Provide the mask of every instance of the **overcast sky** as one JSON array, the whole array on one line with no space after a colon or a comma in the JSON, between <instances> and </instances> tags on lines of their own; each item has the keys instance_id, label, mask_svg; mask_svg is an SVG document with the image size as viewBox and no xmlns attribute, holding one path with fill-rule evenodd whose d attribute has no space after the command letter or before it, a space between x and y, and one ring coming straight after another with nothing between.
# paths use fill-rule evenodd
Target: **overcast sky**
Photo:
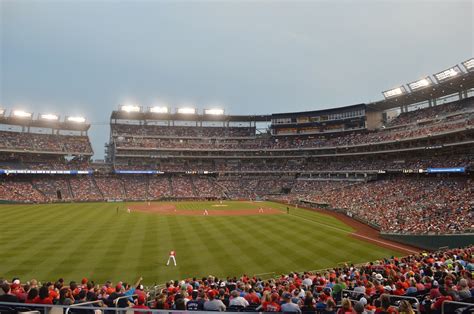
<instances>
[{"instance_id":1,"label":"overcast sky","mask_svg":"<svg viewBox=\"0 0 474 314\"><path fill-rule=\"evenodd\" d=\"M374 101L382 98L381 91L409 82L459 63L473 56L473 1L307 1L303 2L209 1L8 1L0 0L1 19L0 107L19 108L36 112L53 112L63 115L83 114L93 125L90 131L96 158L103 157L103 144L108 140L110 112L121 103L131 101L147 106L157 103L166 103L174 107L183 104L194 104L200 109L220 104L229 114L257 114L320 109Z\"/></svg>"}]
</instances>

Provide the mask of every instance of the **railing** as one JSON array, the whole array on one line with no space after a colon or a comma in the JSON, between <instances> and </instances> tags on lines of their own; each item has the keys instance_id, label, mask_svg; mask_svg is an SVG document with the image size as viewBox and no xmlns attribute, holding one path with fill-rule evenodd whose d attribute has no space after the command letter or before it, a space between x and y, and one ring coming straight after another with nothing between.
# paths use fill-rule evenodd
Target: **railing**
<instances>
[{"instance_id":1,"label":"railing","mask_svg":"<svg viewBox=\"0 0 474 314\"><path fill-rule=\"evenodd\" d=\"M134 294L130 295L125 295L117 298L113 300L113 303L116 307L117 305L119 301L119 300L123 299L127 299L135 297L139 297L138 296L137 294Z\"/></svg>"},{"instance_id":2,"label":"railing","mask_svg":"<svg viewBox=\"0 0 474 314\"><path fill-rule=\"evenodd\" d=\"M419 314L421 313L420 309L420 305L419 301L416 297L406 296L391 295L389 294L390 301L392 301L392 299L411 300L414 302L410 302L414 308L415 312ZM358 302L360 300L354 299L354 295L358 296L364 293L359 293L355 291L346 289L342 289L344 290L341 290L341 300L344 296L344 293L347 293L349 295L348 299L354 302Z\"/></svg>"},{"instance_id":3,"label":"railing","mask_svg":"<svg viewBox=\"0 0 474 314\"><path fill-rule=\"evenodd\" d=\"M450 304L455 305L461 305L466 307L470 307L472 312L473 310L474 312L474 303L461 302L457 301L445 301L442 303L441 310L441 314L450 313L452 312L445 312L445 306Z\"/></svg>"},{"instance_id":4,"label":"railing","mask_svg":"<svg viewBox=\"0 0 474 314\"><path fill-rule=\"evenodd\" d=\"M16 303L4 302L0 302L0 307L12 308L12 313L17 313L16 308L30 309L32 311L38 311L45 314L62 314L70 308L72 307L74 310L93 311L100 311L103 313L107 312L109 314L123 314L128 313L132 314L135 312L142 314L172 314L170 313L182 314L188 311L182 310L173 310L169 309L167 310L145 309L137 309L129 307L124 308L110 307L101 307L79 306L87 303L89 304L91 303L87 302L81 304L65 306L64 305L34 304ZM207 314L215 314L215 311L198 311L198 313ZM225 312L228 313L232 313L239 314L239 312ZM5 311L6 313L11 311Z\"/></svg>"},{"instance_id":5,"label":"railing","mask_svg":"<svg viewBox=\"0 0 474 314\"><path fill-rule=\"evenodd\" d=\"M92 301L80 303L70 305L67 309L66 308L65 314L68 314L71 308L84 308L83 304L84 305L95 304L99 304L104 302L102 300L98 300L96 301ZM92 308L88 307L86 308L90 309Z\"/></svg>"}]
</instances>

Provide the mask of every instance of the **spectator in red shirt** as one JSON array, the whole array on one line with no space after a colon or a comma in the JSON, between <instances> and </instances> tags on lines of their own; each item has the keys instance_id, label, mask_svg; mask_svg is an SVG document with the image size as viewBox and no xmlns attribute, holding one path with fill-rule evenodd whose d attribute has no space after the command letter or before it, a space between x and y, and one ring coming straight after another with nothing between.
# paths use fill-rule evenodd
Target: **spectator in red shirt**
<instances>
[{"instance_id":1,"label":"spectator in red shirt","mask_svg":"<svg viewBox=\"0 0 474 314\"><path fill-rule=\"evenodd\" d=\"M149 307L145 305L145 302L146 300L143 296L139 296L137 300L137 304L132 307L132 308L137 309L150 309ZM148 314L151 312L147 312L135 311L134 314Z\"/></svg>"},{"instance_id":2,"label":"spectator in red shirt","mask_svg":"<svg viewBox=\"0 0 474 314\"><path fill-rule=\"evenodd\" d=\"M33 303L38 304L53 304L53 300L49 295L49 291L47 286L42 286L39 290L39 294L33 301Z\"/></svg>"},{"instance_id":3,"label":"spectator in red shirt","mask_svg":"<svg viewBox=\"0 0 474 314\"><path fill-rule=\"evenodd\" d=\"M267 302L268 301L263 302L262 307L263 311L266 312L279 312L281 311L281 307L279 303L279 301L280 297L278 293L275 292L271 294L271 301Z\"/></svg>"}]
</instances>

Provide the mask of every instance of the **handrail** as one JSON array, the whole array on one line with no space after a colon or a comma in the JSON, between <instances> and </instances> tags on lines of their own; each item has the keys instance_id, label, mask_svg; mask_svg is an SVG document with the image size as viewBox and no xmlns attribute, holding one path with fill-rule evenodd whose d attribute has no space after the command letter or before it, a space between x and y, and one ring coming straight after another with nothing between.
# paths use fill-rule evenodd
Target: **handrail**
<instances>
[{"instance_id":1,"label":"handrail","mask_svg":"<svg viewBox=\"0 0 474 314\"><path fill-rule=\"evenodd\" d=\"M103 301L102 300L98 300L96 301L91 301L79 303L73 304L68 307L65 312L65 314L68 314L70 309L72 308L70 307L79 307L83 305L94 304L103 303Z\"/></svg>"},{"instance_id":2,"label":"handrail","mask_svg":"<svg viewBox=\"0 0 474 314\"><path fill-rule=\"evenodd\" d=\"M412 303L416 305L415 310L416 312L420 314L421 313L419 304L420 305L419 301L416 297L408 296L400 295L402 296L387 294L391 300L393 298L398 299L409 300L413 300L416 302ZM348 292L351 297L355 294L360 295L366 295L363 293L357 293L359 292L352 290L345 289L341 290L341 300L344 292ZM354 299L349 298L349 300L354 301L359 301Z\"/></svg>"},{"instance_id":3,"label":"handrail","mask_svg":"<svg viewBox=\"0 0 474 314\"><path fill-rule=\"evenodd\" d=\"M119 300L124 299L132 298L134 297L138 297L138 295L137 294L133 294L131 295L126 295L119 297L117 297L117 298L113 300L113 304L116 306Z\"/></svg>"},{"instance_id":4,"label":"handrail","mask_svg":"<svg viewBox=\"0 0 474 314\"><path fill-rule=\"evenodd\" d=\"M449 304L453 304L462 305L470 306L474 307L474 304L472 303L463 302L457 301L451 301L445 300L447 301L442 302L441 309L441 314L444 314L445 312L445 305L449 303Z\"/></svg>"}]
</instances>

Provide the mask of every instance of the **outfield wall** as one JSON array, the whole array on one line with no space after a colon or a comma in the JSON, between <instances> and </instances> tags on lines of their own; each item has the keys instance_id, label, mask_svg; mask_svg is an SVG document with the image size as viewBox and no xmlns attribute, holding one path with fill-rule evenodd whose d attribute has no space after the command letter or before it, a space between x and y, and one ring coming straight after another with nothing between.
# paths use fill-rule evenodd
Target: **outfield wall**
<instances>
[{"instance_id":1,"label":"outfield wall","mask_svg":"<svg viewBox=\"0 0 474 314\"><path fill-rule=\"evenodd\" d=\"M462 247L468 246L474 244L474 233L460 234L450 234L438 235L434 234L418 235L405 235L397 234L381 233L380 236L385 239L409 245L423 248L429 250L436 250L442 247L447 247L451 248Z\"/></svg>"}]
</instances>

